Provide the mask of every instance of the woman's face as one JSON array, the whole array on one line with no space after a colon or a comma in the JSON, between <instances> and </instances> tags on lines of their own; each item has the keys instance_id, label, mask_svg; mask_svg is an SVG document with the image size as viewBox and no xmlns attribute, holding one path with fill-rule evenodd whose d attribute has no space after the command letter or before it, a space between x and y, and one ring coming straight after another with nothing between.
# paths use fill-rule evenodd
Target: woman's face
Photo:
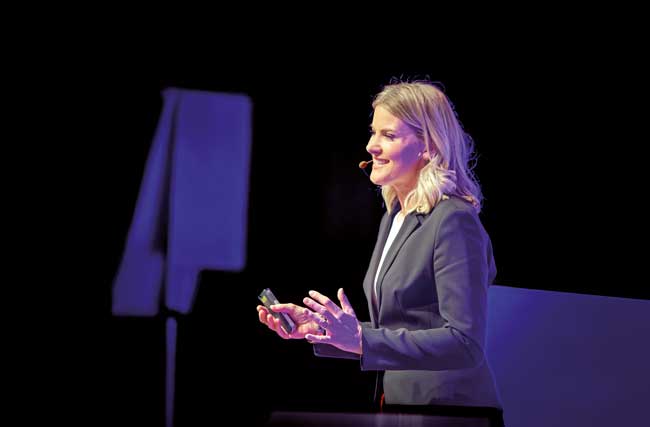
<instances>
[{"instance_id":1,"label":"woman's face","mask_svg":"<svg viewBox=\"0 0 650 427\"><path fill-rule=\"evenodd\" d=\"M390 185L403 195L408 194L416 185L422 162L419 156L424 156L424 147L415 134L405 123L390 113L380 105L375 108L371 128L371 136L366 149L373 156L372 171L369 177L373 183L381 186Z\"/></svg>"}]
</instances>

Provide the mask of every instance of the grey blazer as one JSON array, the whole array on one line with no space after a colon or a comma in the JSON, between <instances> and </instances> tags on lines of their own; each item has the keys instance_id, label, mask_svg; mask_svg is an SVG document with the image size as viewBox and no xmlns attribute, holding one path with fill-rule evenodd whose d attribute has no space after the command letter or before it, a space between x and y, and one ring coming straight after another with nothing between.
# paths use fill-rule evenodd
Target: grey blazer
<instances>
[{"instance_id":1,"label":"grey blazer","mask_svg":"<svg viewBox=\"0 0 650 427\"><path fill-rule=\"evenodd\" d=\"M395 212L382 218L377 241L363 285L369 308L371 321L362 323L362 356L344 352L332 346L319 344L313 347L317 356L352 358L360 359L361 369L385 371L383 382L386 404L431 404L502 407L485 353L487 312L487 291L496 274L491 242L474 208L461 198L452 197L442 201L427 215L412 213L407 216L386 257L378 277L378 308L373 306L371 297L376 272Z\"/></svg>"}]
</instances>

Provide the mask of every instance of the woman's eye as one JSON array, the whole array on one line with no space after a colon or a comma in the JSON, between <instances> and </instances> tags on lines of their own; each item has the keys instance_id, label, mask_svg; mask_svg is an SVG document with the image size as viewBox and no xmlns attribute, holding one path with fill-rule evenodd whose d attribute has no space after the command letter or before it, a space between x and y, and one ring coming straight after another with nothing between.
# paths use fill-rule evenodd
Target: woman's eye
<instances>
[{"instance_id":1,"label":"woman's eye","mask_svg":"<svg viewBox=\"0 0 650 427\"><path fill-rule=\"evenodd\" d=\"M397 137L394 134L390 133L386 133L382 132L381 135L382 136L392 141L393 140ZM373 130L369 130L369 134L372 136L373 136L377 133Z\"/></svg>"}]
</instances>

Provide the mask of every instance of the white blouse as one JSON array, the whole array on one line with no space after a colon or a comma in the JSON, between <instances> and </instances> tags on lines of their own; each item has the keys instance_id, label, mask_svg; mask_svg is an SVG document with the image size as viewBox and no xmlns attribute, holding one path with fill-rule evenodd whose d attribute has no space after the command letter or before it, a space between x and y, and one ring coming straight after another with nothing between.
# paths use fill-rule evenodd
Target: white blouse
<instances>
[{"instance_id":1,"label":"white blouse","mask_svg":"<svg viewBox=\"0 0 650 427\"><path fill-rule=\"evenodd\" d=\"M375 307L378 311L378 302L377 297L378 293L377 284L378 277L382 267L386 255L390 248L402 225L404 221L404 216L400 210L394 218L388 235L387 240L384 246L382 254L376 273L374 283L372 299Z\"/></svg>"}]
</instances>

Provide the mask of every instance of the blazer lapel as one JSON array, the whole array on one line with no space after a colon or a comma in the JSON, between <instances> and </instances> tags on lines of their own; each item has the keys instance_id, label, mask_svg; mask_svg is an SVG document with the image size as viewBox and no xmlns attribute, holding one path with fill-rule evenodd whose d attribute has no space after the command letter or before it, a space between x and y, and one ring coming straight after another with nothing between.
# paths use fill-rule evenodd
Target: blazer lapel
<instances>
[{"instance_id":1,"label":"blazer lapel","mask_svg":"<svg viewBox=\"0 0 650 427\"><path fill-rule=\"evenodd\" d=\"M385 274L392 264L397 254L410 235L420 226L421 218L420 214L412 213L407 215L402 225L385 258L377 280L378 286L378 306L377 311L381 305L382 291L382 284Z\"/></svg>"}]
</instances>

